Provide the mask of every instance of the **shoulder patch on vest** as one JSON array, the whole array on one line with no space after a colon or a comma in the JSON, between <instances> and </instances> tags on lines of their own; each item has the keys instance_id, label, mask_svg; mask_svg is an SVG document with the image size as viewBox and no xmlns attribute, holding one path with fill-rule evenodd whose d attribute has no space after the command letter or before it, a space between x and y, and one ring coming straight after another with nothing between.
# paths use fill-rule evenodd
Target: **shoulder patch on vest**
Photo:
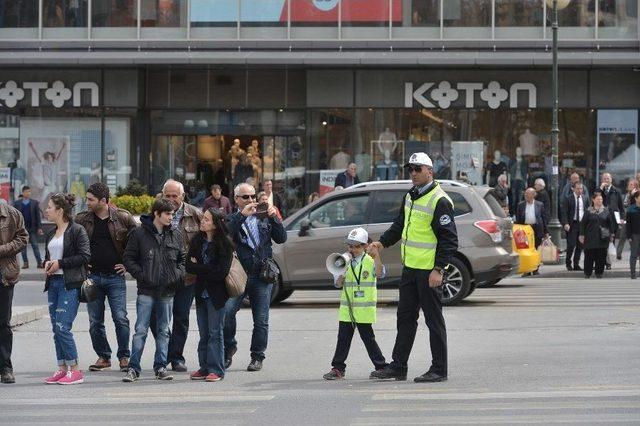
<instances>
[{"instance_id":1,"label":"shoulder patch on vest","mask_svg":"<svg viewBox=\"0 0 640 426\"><path fill-rule=\"evenodd\" d=\"M369 272L368 271L364 271L363 274L362 273L364 279L368 279L369 275Z\"/></svg>"},{"instance_id":2,"label":"shoulder patch on vest","mask_svg":"<svg viewBox=\"0 0 640 426\"><path fill-rule=\"evenodd\" d=\"M450 224L451 222L451 217L448 215L444 215L440 217L439 221L440 225L444 226Z\"/></svg>"}]
</instances>

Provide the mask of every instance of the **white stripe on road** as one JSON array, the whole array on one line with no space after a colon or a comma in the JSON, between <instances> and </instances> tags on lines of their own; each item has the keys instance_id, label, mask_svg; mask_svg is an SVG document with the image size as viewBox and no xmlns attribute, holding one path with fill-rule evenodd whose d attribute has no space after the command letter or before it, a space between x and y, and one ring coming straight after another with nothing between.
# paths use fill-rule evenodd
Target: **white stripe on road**
<instances>
[{"instance_id":1,"label":"white stripe on road","mask_svg":"<svg viewBox=\"0 0 640 426\"><path fill-rule=\"evenodd\" d=\"M426 412L459 411L463 412L468 411L478 412L485 411L499 411L526 410L533 411L556 410L585 409L611 410L616 409L640 409L640 401L620 401L587 399L589 400L572 402L570 401L542 401L520 402L506 401L498 403L491 403L481 402L474 404L464 404L446 405L442 404L434 405L409 405L405 403L399 404L385 404L365 405L362 410L364 412Z\"/></svg>"},{"instance_id":2,"label":"white stripe on road","mask_svg":"<svg viewBox=\"0 0 640 426\"><path fill-rule=\"evenodd\" d=\"M397 394L376 394L372 396L372 400L402 400L406 401L417 400L474 400L497 399L514 399L537 398L566 397L564 398L579 397L593 398L604 397L640 397L640 388L632 389L616 389L594 390L567 390L545 391L505 392L458 393L418 394L411 393Z\"/></svg>"},{"instance_id":3,"label":"white stripe on road","mask_svg":"<svg viewBox=\"0 0 640 426\"><path fill-rule=\"evenodd\" d=\"M133 394L129 396L124 396L120 394L117 396L109 396L108 403L143 404L177 403L208 402L251 402L268 401L272 400L276 396L270 395L217 395L195 394L187 396L169 395L167 391L161 395L145 395L142 391L138 394ZM25 398L2 398L0 401L0 407L4 407L8 405L42 406L55 404L63 402L61 400L50 399L46 400L37 400ZM65 399L64 404L100 406L106 402L105 398L90 397L90 398L74 399L71 401Z\"/></svg>"},{"instance_id":4,"label":"white stripe on road","mask_svg":"<svg viewBox=\"0 0 640 426\"><path fill-rule=\"evenodd\" d=\"M570 415L554 414L551 416L537 415L517 416L509 415L480 417L472 415L468 416L431 416L427 418L423 417L390 417L360 418L353 419L350 424L354 426L401 425L448 424L520 424L524 423L531 424L549 424L560 423L593 424L606 423L629 424L638 424L640 421L640 414L613 414L609 415L605 414L584 414Z\"/></svg>"}]
</instances>

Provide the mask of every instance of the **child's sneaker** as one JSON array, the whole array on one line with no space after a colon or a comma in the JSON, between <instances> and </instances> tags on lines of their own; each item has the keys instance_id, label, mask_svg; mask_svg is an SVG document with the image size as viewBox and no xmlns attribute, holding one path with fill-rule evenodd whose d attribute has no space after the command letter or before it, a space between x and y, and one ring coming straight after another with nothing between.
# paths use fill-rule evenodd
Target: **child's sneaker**
<instances>
[{"instance_id":1,"label":"child's sneaker","mask_svg":"<svg viewBox=\"0 0 640 426\"><path fill-rule=\"evenodd\" d=\"M57 382L61 379L66 376L67 372L62 370L58 370L51 376L45 379L45 383L48 384L57 384Z\"/></svg>"},{"instance_id":2,"label":"child's sneaker","mask_svg":"<svg viewBox=\"0 0 640 426\"><path fill-rule=\"evenodd\" d=\"M214 373L211 373L207 375L205 379L206 382L215 382L219 381L223 379L223 377L219 376L218 375Z\"/></svg>"},{"instance_id":3,"label":"child's sneaker","mask_svg":"<svg viewBox=\"0 0 640 426\"><path fill-rule=\"evenodd\" d=\"M69 370L64 377L60 379L57 383L61 385L67 385L80 384L84 382L84 377L82 372L78 370L73 371Z\"/></svg>"},{"instance_id":4,"label":"child's sneaker","mask_svg":"<svg viewBox=\"0 0 640 426\"><path fill-rule=\"evenodd\" d=\"M345 373L335 368L332 368L330 372L322 376L326 380L341 380L345 378Z\"/></svg>"}]
</instances>

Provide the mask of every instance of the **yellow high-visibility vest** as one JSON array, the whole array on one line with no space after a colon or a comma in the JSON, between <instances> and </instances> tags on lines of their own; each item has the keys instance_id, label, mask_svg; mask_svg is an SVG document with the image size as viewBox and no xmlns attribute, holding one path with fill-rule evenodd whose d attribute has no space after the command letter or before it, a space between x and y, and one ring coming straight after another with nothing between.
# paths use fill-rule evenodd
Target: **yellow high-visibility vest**
<instances>
[{"instance_id":1,"label":"yellow high-visibility vest","mask_svg":"<svg viewBox=\"0 0 640 426\"><path fill-rule=\"evenodd\" d=\"M434 268L437 243L437 238L433 230L431 225L437 203L442 198L446 198L453 207L453 203L450 198L437 182L434 182L435 187L419 198L414 201L408 193L405 198L404 215L404 226L401 243L401 249L403 265L414 269L429 270Z\"/></svg>"},{"instance_id":2,"label":"yellow high-visibility vest","mask_svg":"<svg viewBox=\"0 0 640 426\"><path fill-rule=\"evenodd\" d=\"M375 263L372 257L365 253L359 265L355 266L349 265L346 272L343 287L341 294L339 314L339 321L344 322L353 322L367 324L372 324L376 322L377 288L376 289L377 280L375 272Z\"/></svg>"}]
</instances>

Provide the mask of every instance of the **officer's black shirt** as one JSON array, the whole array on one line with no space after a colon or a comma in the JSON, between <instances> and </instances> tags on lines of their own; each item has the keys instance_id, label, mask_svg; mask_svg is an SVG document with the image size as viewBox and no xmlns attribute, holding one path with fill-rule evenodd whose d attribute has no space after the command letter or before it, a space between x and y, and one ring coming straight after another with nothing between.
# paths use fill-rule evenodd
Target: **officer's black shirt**
<instances>
[{"instance_id":1,"label":"officer's black shirt","mask_svg":"<svg viewBox=\"0 0 640 426\"><path fill-rule=\"evenodd\" d=\"M437 244L435 262L435 266L442 268L446 267L450 262L458 247L458 243L457 230L455 224L453 207L447 199L443 197L438 200L431 225L437 239ZM403 196L400 210L396 219L389 229L379 238L384 247L388 247L394 245L403 237L404 221L405 196ZM413 201L429 194L437 185L431 185L424 194L420 194L417 188L413 188L409 192Z\"/></svg>"}]
</instances>

